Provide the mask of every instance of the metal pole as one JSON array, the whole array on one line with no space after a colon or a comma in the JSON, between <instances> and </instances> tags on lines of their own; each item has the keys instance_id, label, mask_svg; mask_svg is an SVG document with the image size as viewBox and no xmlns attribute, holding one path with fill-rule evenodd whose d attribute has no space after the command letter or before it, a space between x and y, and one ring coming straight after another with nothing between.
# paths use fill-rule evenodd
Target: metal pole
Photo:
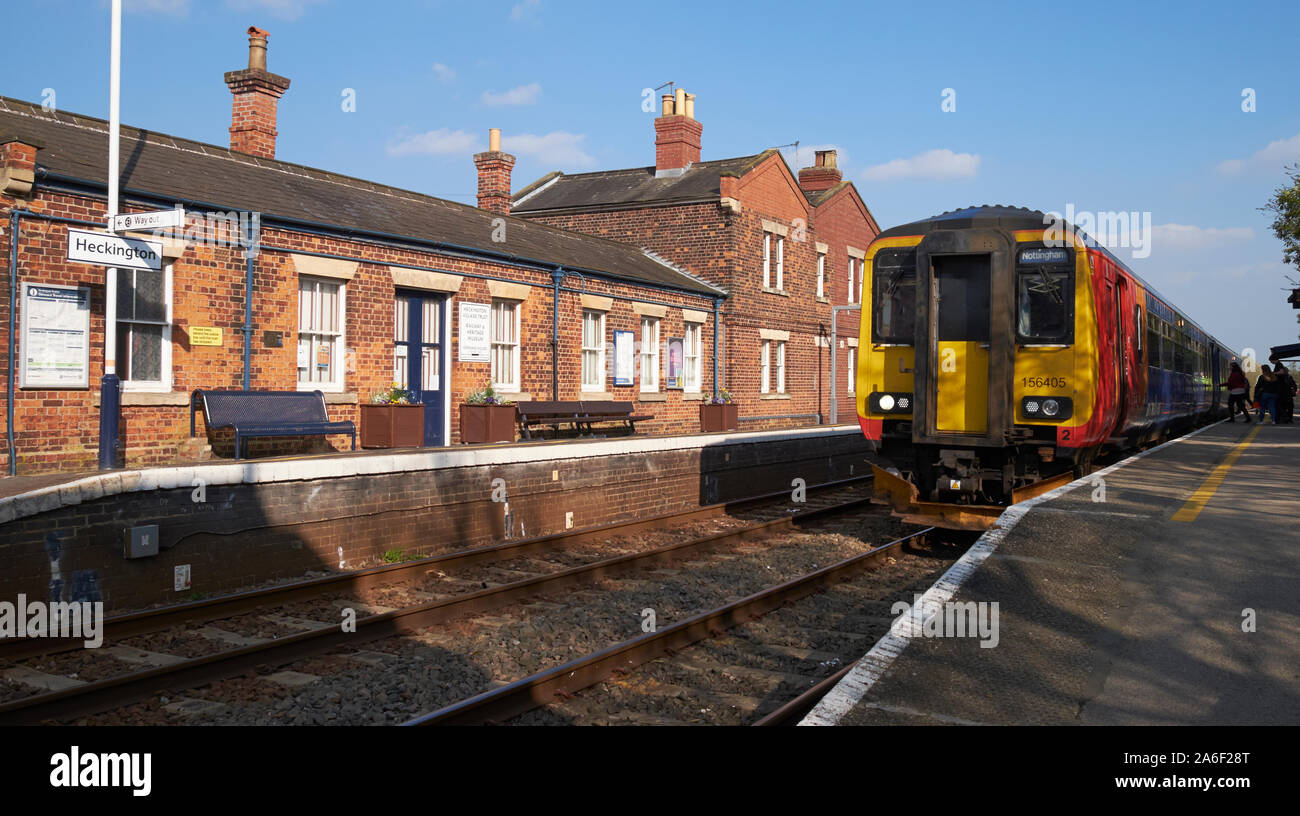
<instances>
[{"instance_id":1,"label":"metal pole","mask_svg":"<svg viewBox=\"0 0 1300 816\"><path fill-rule=\"evenodd\" d=\"M713 336L713 395L715 402L719 395L719 327L720 315L719 317L721 299L716 297L713 300L713 307L714 327Z\"/></svg>"},{"instance_id":2,"label":"metal pole","mask_svg":"<svg viewBox=\"0 0 1300 816\"><path fill-rule=\"evenodd\" d=\"M831 312L831 347L830 360L831 364L830 381L829 415L831 424L838 424L837 371L837 344L838 314L844 311L861 311L861 303L857 304L833 306ZM849 375L854 376L855 372ZM861 363L859 354L859 364Z\"/></svg>"},{"instance_id":3,"label":"metal pole","mask_svg":"<svg viewBox=\"0 0 1300 816\"><path fill-rule=\"evenodd\" d=\"M552 366L552 382L551 395L552 401L558 401L558 366L559 334L558 330L560 285L564 274L562 270L558 268L551 273L554 285L553 308Z\"/></svg>"},{"instance_id":4,"label":"metal pole","mask_svg":"<svg viewBox=\"0 0 1300 816\"><path fill-rule=\"evenodd\" d=\"M245 289L245 308L244 323L242 328L243 340L243 390L248 391L251 387L252 306L254 283L254 268L256 256L256 246L260 239L260 213L250 213L245 235L246 272Z\"/></svg>"},{"instance_id":5,"label":"metal pole","mask_svg":"<svg viewBox=\"0 0 1300 816\"><path fill-rule=\"evenodd\" d=\"M15 416L15 388L14 379L16 370L15 361L15 324L17 273L17 263L19 223L19 211L11 208L11 227L8 328L7 371L7 433L8 467L10 475L17 475L14 426Z\"/></svg>"},{"instance_id":6,"label":"metal pole","mask_svg":"<svg viewBox=\"0 0 1300 816\"><path fill-rule=\"evenodd\" d=\"M116 329L117 268L105 267L105 284L104 367L101 382L98 464L100 470L117 467L117 448L120 419L120 381L115 371ZM119 203L120 77L121 0L112 0L111 10L110 57L110 105L107 221L118 213Z\"/></svg>"}]
</instances>

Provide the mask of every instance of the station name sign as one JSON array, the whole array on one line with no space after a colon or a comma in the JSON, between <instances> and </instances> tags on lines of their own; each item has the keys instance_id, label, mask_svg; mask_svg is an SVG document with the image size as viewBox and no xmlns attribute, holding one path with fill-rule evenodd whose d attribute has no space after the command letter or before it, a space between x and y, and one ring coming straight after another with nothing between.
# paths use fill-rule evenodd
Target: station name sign
<instances>
[{"instance_id":1,"label":"station name sign","mask_svg":"<svg viewBox=\"0 0 1300 816\"><path fill-rule=\"evenodd\" d=\"M163 244L159 241L126 237L105 233L69 228L68 233L67 260L113 267L156 270L161 270L163 266Z\"/></svg>"}]
</instances>

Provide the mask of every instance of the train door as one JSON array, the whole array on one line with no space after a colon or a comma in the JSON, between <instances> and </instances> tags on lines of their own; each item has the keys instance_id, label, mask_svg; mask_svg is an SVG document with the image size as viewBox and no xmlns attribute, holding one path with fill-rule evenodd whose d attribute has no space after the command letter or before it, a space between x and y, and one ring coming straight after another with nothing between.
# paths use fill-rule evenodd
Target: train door
<instances>
[{"instance_id":1,"label":"train door","mask_svg":"<svg viewBox=\"0 0 1300 816\"><path fill-rule=\"evenodd\" d=\"M934 352L932 388L936 432L985 434L988 426L991 254L966 254L932 256L931 348Z\"/></svg>"},{"instance_id":2,"label":"train door","mask_svg":"<svg viewBox=\"0 0 1300 816\"><path fill-rule=\"evenodd\" d=\"M1117 404L1118 412L1116 430L1122 430L1128 415L1133 372L1135 367L1134 361L1133 332L1129 327L1127 317L1130 313L1131 289L1123 276L1117 273L1115 292L1115 323L1117 335L1116 345L1118 360L1119 387Z\"/></svg>"}]
</instances>

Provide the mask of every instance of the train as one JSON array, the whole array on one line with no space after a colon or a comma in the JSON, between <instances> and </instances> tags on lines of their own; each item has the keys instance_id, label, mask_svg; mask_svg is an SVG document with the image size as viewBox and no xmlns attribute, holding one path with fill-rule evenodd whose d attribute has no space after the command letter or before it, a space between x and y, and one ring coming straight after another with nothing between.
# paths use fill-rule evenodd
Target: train
<instances>
[{"instance_id":1,"label":"train","mask_svg":"<svg viewBox=\"0 0 1300 816\"><path fill-rule=\"evenodd\" d=\"M1098 455L1152 444L1226 414L1226 394L1219 389L1236 354L1138 276L1102 244L1051 214L1020 207L986 205L952 211L882 231L866 250L855 388L859 425L881 461L876 470L876 495L904 515L943 519L944 526L975 529L988 526L1007 505L1090 473Z\"/></svg>"}]
</instances>

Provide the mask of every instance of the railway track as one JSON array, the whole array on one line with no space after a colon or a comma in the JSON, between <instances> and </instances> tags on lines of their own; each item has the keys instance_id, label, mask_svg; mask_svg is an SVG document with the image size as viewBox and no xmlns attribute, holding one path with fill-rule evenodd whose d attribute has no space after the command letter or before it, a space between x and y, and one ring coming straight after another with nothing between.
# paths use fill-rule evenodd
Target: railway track
<instances>
[{"instance_id":1,"label":"railway track","mask_svg":"<svg viewBox=\"0 0 1300 816\"><path fill-rule=\"evenodd\" d=\"M128 647L115 653L144 662L145 667L81 682L72 677L45 692L0 703L0 724L63 721L125 706L164 692L206 684L268 666L277 666L384 638L405 635L452 620L490 611L525 599L595 582L625 572L677 560L805 524L823 514L866 505L865 497L832 504L837 493L851 492L869 476L809 488L809 509L791 516L786 492L654 518L502 544L168 608L119 616L106 621L105 642L171 633L179 627L195 628L202 635L226 631L219 650L189 657ZM350 598L336 598L323 608L337 612L342 603L371 614L358 615L354 631L347 631L337 622L280 614L274 623L300 626L303 630L263 639L211 627L209 622L247 619L262 611L311 602L319 612L331 595L360 595L396 588L399 594L422 601L393 608L378 607ZM0 643L0 659L25 669L19 661L44 651L49 659L50 641ZM631 535L642 539L629 553L602 558L611 540L627 541ZM439 589L456 591L438 594L408 589L433 574ZM720 531L680 540L681 530L710 525ZM89 651L64 652L68 665L84 665ZM678 542L646 547L646 540L677 535ZM521 559L537 574L517 577ZM739 521L737 514L760 515L759 521ZM493 586L484 577L483 570L496 571Z\"/></svg>"},{"instance_id":2,"label":"railway track","mask_svg":"<svg viewBox=\"0 0 1300 816\"><path fill-rule=\"evenodd\" d=\"M758 710L771 701L773 680L802 688L802 693L791 691L767 715L748 717L756 725L793 725L846 672L862 648L850 648L851 657L839 657L823 651L763 643L763 637L748 642L758 647L747 651L792 658L787 663L802 663L808 674L796 674L768 668L737 666L736 637L726 658L712 667L700 665L699 644L721 639L727 631L786 608L814 594L846 583L891 561L907 548L921 548L936 528L925 528L835 563L695 615L666 628L631 639L410 720L405 725L416 726L516 723L521 724L575 724L709 722L709 718L693 718L688 710L708 702ZM694 688L648 676L645 668L658 663L674 664L695 675ZM767 685L760 693L768 699L711 688L710 668L748 687ZM888 627L887 607L900 596L898 586L878 587L878 626ZM640 712L625 713L610 710L628 706L628 696L644 697ZM818 683L815 673L831 662L842 667ZM860 604L871 591L846 597L840 607ZM687 716L673 719L662 712L675 707ZM525 714L543 707L553 716L529 717ZM588 696L606 699L583 700Z\"/></svg>"}]
</instances>

